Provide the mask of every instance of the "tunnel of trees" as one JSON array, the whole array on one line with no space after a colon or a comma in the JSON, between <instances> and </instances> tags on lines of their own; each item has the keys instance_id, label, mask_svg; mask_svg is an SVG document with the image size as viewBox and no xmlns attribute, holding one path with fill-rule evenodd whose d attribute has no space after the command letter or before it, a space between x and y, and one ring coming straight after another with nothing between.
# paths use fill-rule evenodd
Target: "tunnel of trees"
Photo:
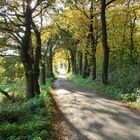
<instances>
[{"instance_id":1,"label":"tunnel of trees","mask_svg":"<svg viewBox=\"0 0 140 140\"><path fill-rule=\"evenodd\" d=\"M96 87L102 91L108 92L119 99L123 99L140 104L140 0L0 0L0 139L3 140L3 138L14 139L20 135L22 140L26 139L33 140L37 136L45 139L49 137L48 132L50 129L51 121L50 123L49 105L51 105L50 89L52 80L60 74L68 76L70 80L74 77L85 86L86 85L91 84L90 88Z\"/></svg>"},{"instance_id":2,"label":"tunnel of trees","mask_svg":"<svg viewBox=\"0 0 140 140\"><path fill-rule=\"evenodd\" d=\"M80 75L84 78L91 77L93 83L95 81L101 82L106 85L109 84L115 85L119 87L123 87L125 90L132 91L140 86L140 48L139 44L140 38L140 25L139 27L140 19L140 2L137 0L84 0L56 1L51 0L47 1L43 0L35 0L37 1L28 0L18 1L13 0L9 1L0 1L0 47L1 55L0 53L1 73L1 83L14 82L22 78L26 81L26 94L29 99L40 94L40 84L45 84L47 77L54 77L54 67L52 62L57 63L54 56L58 54L60 57L64 55L67 62L68 73L72 72L73 74ZM17 53L13 53L14 50Z\"/></svg>"}]
</instances>

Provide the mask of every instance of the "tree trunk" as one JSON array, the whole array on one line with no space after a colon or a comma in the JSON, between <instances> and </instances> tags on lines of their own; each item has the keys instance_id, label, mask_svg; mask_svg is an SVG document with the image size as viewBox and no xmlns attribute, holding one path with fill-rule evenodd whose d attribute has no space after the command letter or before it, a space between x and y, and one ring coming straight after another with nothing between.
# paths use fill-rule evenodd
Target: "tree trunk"
<instances>
[{"instance_id":1,"label":"tree trunk","mask_svg":"<svg viewBox=\"0 0 140 140\"><path fill-rule=\"evenodd\" d=\"M39 64L41 57L41 37L40 33L37 28L33 21L32 20L32 24L36 37L36 45L37 45L35 50L35 54L34 67L34 89L35 95L39 95L40 93L39 78L39 72L40 72L39 68Z\"/></svg>"},{"instance_id":2,"label":"tree trunk","mask_svg":"<svg viewBox=\"0 0 140 140\"><path fill-rule=\"evenodd\" d=\"M52 46L50 49L50 60L49 58L50 62L50 77L54 77L53 70L53 61L52 63L53 59Z\"/></svg>"},{"instance_id":3,"label":"tree trunk","mask_svg":"<svg viewBox=\"0 0 140 140\"><path fill-rule=\"evenodd\" d=\"M27 95L26 93L27 98L33 98L35 96L34 89L34 81L33 83L34 79L33 69L32 72L29 70L27 70L26 73L26 83L27 91L26 89Z\"/></svg>"},{"instance_id":4,"label":"tree trunk","mask_svg":"<svg viewBox=\"0 0 140 140\"><path fill-rule=\"evenodd\" d=\"M70 58L67 59L68 66L67 73L70 73L71 69L71 65Z\"/></svg>"},{"instance_id":5,"label":"tree trunk","mask_svg":"<svg viewBox=\"0 0 140 140\"><path fill-rule=\"evenodd\" d=\"M46 71L45 62L46 61L42 60L44 62L41 62L40 76L40 83L43 85L47 84L46 83Z\"/></svg>"},{"instance_id":6,"label":"tree trunk","mask_svg":"<svg viewBox=\"0 0 140 140\"><path fill-rule=\"evenodd\" d=\"M92 69L92 79L95 80L96 80L96 58L94 54L92 57L93 58L92 61L92 66L93 64Z\"/></svg>"},{"instance_id":7,"label":"tree trunk","mask_svg":"<svg viewBox=\"0 0 140 140\"><path fill-rule=\"evenodd\" d=\"M34 91L34 77L33 66L32 68L33 61L30 55L31 45L30 40L31 42L31 28L32 12L30 6L30 1L28 0L27 1L25 15L25 33L22 40L22 50L21 54L22 60L24 66L25 72L27 92L26 91L27 95L27 98L31 98L35 96Z\"/></svg>"},{"instance_id":8,"label":"tree trunk","mask_svg":"<svg viewBox=\"0 0 140 140\"><path fill-rule=\"evenodd\" d=\"M35 95L39 95L40 93L40 88L39 81L37 80L39 80L38 76L34 75L34 91Z\"/></svg>"},{"instance_id":9,"label":"tree trunk","mask_svg":"<svg viewBox=\"0 0 140 140\"><path fill-rule=\"evenodd\" d=\"M87 52L84 54L84 66L83 70L82 77L83 78L85 79L88 75L87 74L88 65L88 61Z\"/></svg>"},{"instance_id":10,"label":"tree trunk","mask_svg":"<svg viewBox=\"0 0 140 140\"><path fill-rule=\"evenodd\" d=\"M48 50L49 52L48 51L49 55L48 57L47 55L47 76L48 78L53 77L54 77L53 71L52 58L53 60L52 56L53 57L52 51L52 47L50 46Z\"/></svg>"},{"instance_id":11,"label":"tree trunk","mask_svg":"<svg viewBox=\"0 0 140 140\"><path fill-rule=\"evenodd\" d=\"M81 51L79 54L79 75L82 75L82 71L83 63L82 64L83 55Z\"/></svg>"},{"instance_id":12,"label":"tree trunk","mask_svg":"<svg viewBox=\"0 0 140 140\"><path fill-rule=\"evenodd\" d=\"M103 62L102 78L102 83L106 85L108 82L108 72L109 58L109 50L107 40L107 36L106 21L106 10L105 12L106 8L106 0L101 0L101 16L102 30L102 44L104 53Z\"/></svg>"},{"instance_id":13,"label":"tree trunk","mask_svg":"<svg viewBox=\"0 0 140 140\"><path fill-rule=\"evenodd\" d=\"M33 62L31 61L33 61L28 54L24 55L23 53L22 55L22 61L24 66L26 81L26 94L27 98L33 98L35 96L34 89L34 75L33 66L32 68Z\"/></svg>"},{"instance_id":14,"label":"tree trunk","mask_svg":"<svg viewBox=\"0 0 140 140\"><path fill-rule=\"evenodd\" d=\"M72 68L72 72L73 74L77 74L76 63L76 54L75 50L72 50L71 53L71 58Z\"/></svg>"},{"instance_id":15,"label":"tree trunk","mask_svg":"<svg viewBox=\"0 0 140 140\"><path fill-rule=\"evenodd\" d=\"M134 20L131 14L130 12L130 42L131 40L130 49L130 59L132 64L134 64L135 63L133 54L134 50L134 40L133 35L134 37L134 30L136 22L135 24L136 20L137 17L135 11L134 13Z\"/></svg>"},{"instance_id":16,"label":"tree trunk","mask_svg":"<svg viewBox=\"0 0 140 140\"><path fill-rule=\"evenodd\" d=\"M91 45L92 53L92 79L95 80L96 78L96 47L94 34L93 25L93 0L91 0L90 13L90 19L89 32L90 32L89 36Z\"/></svg>"}]
</instances>

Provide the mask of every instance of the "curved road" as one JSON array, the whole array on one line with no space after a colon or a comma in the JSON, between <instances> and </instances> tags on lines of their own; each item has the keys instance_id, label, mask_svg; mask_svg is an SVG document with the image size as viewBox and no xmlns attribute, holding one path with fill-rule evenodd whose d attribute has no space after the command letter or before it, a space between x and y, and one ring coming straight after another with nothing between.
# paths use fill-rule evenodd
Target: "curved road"
<instances>
[{"instance_id":1,"label":"curved road","mask_svg":"<svg viewBox=\"0 0 140 140\"><path fill-rule=\"evenodd\" d=\"M65 138L65 140L140 140L140 114L132 112L131 110L121 105L121 103L107 99L93 92L93 91L77 85L66 79L65 76L60 76L54 83L54 87L55 93L57 96L57 101L60 105L60 109L59 113L61 114L69 132Z\"/></svg>"}]
</instances>

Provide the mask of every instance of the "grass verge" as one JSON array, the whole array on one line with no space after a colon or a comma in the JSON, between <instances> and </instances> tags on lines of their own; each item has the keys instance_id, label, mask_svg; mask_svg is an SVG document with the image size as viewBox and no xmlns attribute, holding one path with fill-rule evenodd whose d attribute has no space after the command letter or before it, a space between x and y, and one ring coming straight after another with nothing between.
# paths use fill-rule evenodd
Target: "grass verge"
<instances>
[{"instance_id":1,"label":"grass verge","mask_svg":"<svg viewBox=\"0 0 140 140\"><path fill-rule=\"evenodd\" d=\"M75 83L81 85L90 89L92 89L96 90L102 94L116 100L119 100L124 102L127 103L128 106L132 108L136 109L140 111L140 89L138 89L133 93L129 93L123 92L125 91L121 88L116 88L115 86L111 85L106 86L98 82L93 82L90 78L84 79L80 76L76 75L72 75L74 76L70 76L69 79Z\"/></svg>"},{"instance_id":2,"label":"grass verge","mask_svg":"<svg viewBox=\"0 0 140 140\"><path fill-rule=\"evenodd\" d=\"M51 85L52 79L48 79L46 85L41 87L41 93L39 97L35 97L35 98L28 100L20 96L18 100L16 96L14 102L8 101L5 99L1 100L0 103L0 140L45 140L50 138L52 129L51 126L51 105L53 104L50 91L51 91Z\"/></svg>"}]
</instances>

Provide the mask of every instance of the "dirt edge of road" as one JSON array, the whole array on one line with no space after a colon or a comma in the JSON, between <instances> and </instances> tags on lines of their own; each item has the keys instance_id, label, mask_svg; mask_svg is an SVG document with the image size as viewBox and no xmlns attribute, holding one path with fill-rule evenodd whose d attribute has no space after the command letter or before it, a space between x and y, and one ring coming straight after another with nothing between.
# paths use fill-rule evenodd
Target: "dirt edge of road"
<instances>
[{"instance_id":1,"label":"dirt edge of road","mask_svg":"<svg viewBox=\"0 0 140 140\"><path fill-rule=\"evenodd\" d=\"M63 117L60 110L60 106L59 102L57 98L57 95L55 94L55 90L53 86L52 87L51 93L53 101L52 111L53 109L52 114L52 121L53 135L52 140L67 140L69 133L69 131L64 121L63 122Z\"/></svg>"}]
</instances>

